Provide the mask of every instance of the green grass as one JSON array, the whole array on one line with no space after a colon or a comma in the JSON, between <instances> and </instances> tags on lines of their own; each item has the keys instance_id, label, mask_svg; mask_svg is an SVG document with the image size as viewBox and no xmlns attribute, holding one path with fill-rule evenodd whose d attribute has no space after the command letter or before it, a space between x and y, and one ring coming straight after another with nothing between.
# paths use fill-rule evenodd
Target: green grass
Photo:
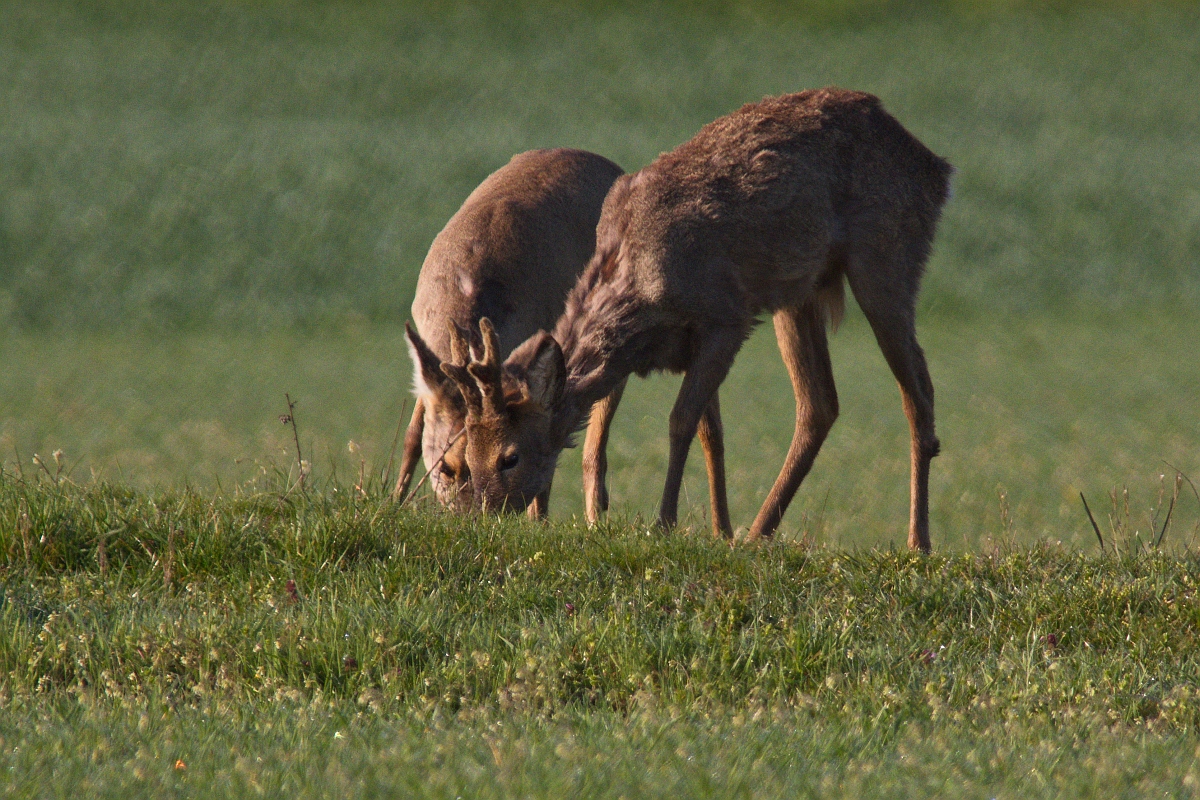
<instances>
[{"instance_id":1,"label":"green grass","mask_svg":"<svg viewBox=\"0 0 1200 800\"><path fill-rule=\"evenodd\" d=\"M138 485L238 483L293 459L286 432L276 421L285 391L299 398L303 443L322 479L357 475L351 440L374 472L384 469L410 381L399 332L427 243L472 187L516 150L568 144L598 150L633 170L692 134L703 122L764 94L835 83L876 91L907 125L960 169L922 295L921 335L933 369L944 454L934 465L933 525L939 546L976 547L1010 528L1020 540L1091 541L1076 495L1083 490L1107 513L1109 491L1131 487L1135 528L1158 502L1158 477L1170 462L1195 478L1199 374L1187 343L1196 339L1200 222L1193 177L1200 162L1200 100L1189 83L1200 66L1200 17L1192 5L1121 9L1079 6L1000 13L994 5L951 4L956 13L881 12L881 4L815 5L793 13L753 4L729 11L612 5L595 9L445 5L149 4L51 5L13 2L0 12L0 267L0 458L10 468L62 448L80 480L96 474ZM790 534L851 546L899 541L906 512L906 435L894 388L862 324L854 319L833 343L844 414L786 522ZM734 516L746 525L765 495L790 439L792 400L768 331L748 345L725 389ZM674 380L637 384L618 419L612 473L618 509L653 515L665 456L665 420ZM579 513L578 468L569 453L557 482L556 514ZM707 502L694 463L684 499L698 525Z\"/></svg>"},{"instance_id":2,"label":"green grass","mask_svg":"<svg viewBox=\"0 0 1200 800\"><path fill-rule=\"evenodd\" d=\"M1200 362L1193 355L1200 317L1095 319L1077 316L1061 319L1039 316L1019 321L935 319L920 332L937 388L938 427L944 453L933 463L931 512L934 547L971 550L999 540L1029 544L1046 539L1091 549L1096 543L1078 496L1083 490L1107 534L1115 523L1145 533L1162 527L1175 467L1200 482L1200 423L1195 400L1200 394ZM107 334L20 334L0 341L0 359L8 368L0 384L0 420L0 463L34 472L33 453L47 459L60 447L76 482L100 477L144 487L186 481L198 487L243 485L296 462L291 430L278 422L286 391L299 400L296 412L304 455L319 481L357 482L360 468L374 481L387 467L411 376L399 329L368 326L317 335L196 333L166 335L150 341ZM841 546L900 545L905 539L908 502L908 430L894 382L865 323L855 314L832 340L842 415L784 521L784 536ZM735 526L748 526L784 460L795 416L791 388L768 325L747 344L722 390L729 464L729 492ZM609 451L614 512L654 518L665 470L667 418L679 378L634 379L616 419ZM550 512L560 519L583 513L578 450L565 452L557 478ZM706 527L707 490L698 446L690 459L682 506L688 524ZM1194 545L1200 506L1189 491L1180 497L1170 537ZM1123 497L1114 512L1109 492L1130 489L1128 520Z\"/></svg>"},{"instance_id":3,"label":"green grass","mask_svg":"<svg viewBox=\"0 0 1200 800\"><path fill-rule=\"evenodd\" d=\"M595 796L684 793L690 796L899 796L927 786L946 796L1062 796L1174 794L1194 789L1200 714L1196 559L1121 542L1124 554L1089 558L1056 545L929 558L896 551L837 551L780 544L758 549L730 548L705 534L665 536L628 524L593 530L397 509L378 496L263 492L252 495L138 494L114 487L22 482L7 474L0 484L0 705L0 766L11 791L56 794L77 787L101 794L233 795L257 785L269 794L367 796L387 788L420 796L560 796L565 789Z\"/></svg>"},{"instance_id":4,"label":"green grass","mask_svg":"<svg viewBox=\"0 0 1200 800\"><path fill-rule=\"evenodd\" d=\"M58 710L45 703L23 708L22 724L0 720L0 736L11 749L0 757L11 778L7 788L16 797L84 792L95 797L367 797L390 796L442 798L679 797L911 797L918 793L949 798L1129 798L1194 796L1198 770L1194 736L1111 730L1088 722L936 728L914 724L882 737L868 725L820 722L807 712L767 713L750 722L730 715L707 719L638 714L628 721L601 714L570 714L551 720L480 715L468 721L385 718L353 703L261 702L232 715L193 709L171 710L159 703L114 708L108 704Z\"/></svg>"},{"instance_id":5,"label":"green grass","mask_svg":"<svg viewBox=\"0 0 1200 800\"><path fill-rule=\"evenodd\" d=\"M980 14L902 13L817 25L821 17L753 4L726 12L619 4L597 7L346 4L102 3L85 5L9 2L0 13L0 322L35 329L313 326L358 318L399 324L406 316L417 269L430 240L474 185L518 150L561 144L593 149L634 170L692 135L703 123L764 95L835 83L876 92L906 125L959 168L954 202L947 208L922 303L926 309L1038 312L1071 306L1122 310L1194 308L1200 299L1193 268L1200 255L1200 201L1192 177L1200 167L1200 99L1191 84L1200 67L1200 17L1194 5Z\"/></svg>"}]
</instances>

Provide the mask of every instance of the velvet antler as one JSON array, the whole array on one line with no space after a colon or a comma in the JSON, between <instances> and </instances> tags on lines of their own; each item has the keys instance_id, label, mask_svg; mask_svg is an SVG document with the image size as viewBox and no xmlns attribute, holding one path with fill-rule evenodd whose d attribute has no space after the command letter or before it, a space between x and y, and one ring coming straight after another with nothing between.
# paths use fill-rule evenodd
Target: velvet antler
<instances>
[{"instance_id":1,"label":"velvet antler","mask_svg":"<svg viewBox=\"0 0 1200 800\"><path fill-rule=\"evenodd\" d=\"M454 321L448 323L451 351L451 361L441 363L441 371L457 385L464 399L468 420L476 420L483 415L483 399L478 386L469 369L470 349L463 331Z\"/></svg>"},{"instance_id":2,"label":"velvet antler","mask_svg":"<svg viewBox=\"0 0 1200 800\"><path fill-rule=\"evenodd\" d=\"M479 327L483 347L482 359L475 348L472 348L472 361L468 367L468 371L475 381L482 400L482 409L485 414L500 415L505 409L501 367L499 359L499 345L497 335L489 319L485 317L480 320Z\"/></svg>"}]
</instances>

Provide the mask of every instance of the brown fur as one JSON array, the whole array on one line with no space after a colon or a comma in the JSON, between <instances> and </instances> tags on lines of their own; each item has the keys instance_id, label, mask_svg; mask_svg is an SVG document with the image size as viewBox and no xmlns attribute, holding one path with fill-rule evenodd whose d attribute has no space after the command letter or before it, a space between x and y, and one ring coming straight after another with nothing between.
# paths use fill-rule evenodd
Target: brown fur
<instances>
[{"instance_id":1,"label":"brown fur","mask_svg":"<svg viewBox=\"0 0 1200 800\"><path fill-rule=\"evenodd\" d=\"M431 479L440 502L470 507L471 497L463 437L446 449L463 425L467 409L458 386L442 371L442 363L451 360L451 324L473 329L484 316L494 323L502 356L540 329L549 328L563 311L565 298L594 251L595 230L604 196L622 170L604 157L576 150L536 150L518 155L482 182L436 237L423 264L412 309L416 330L408 329L417 404L405 438L405 452L393 497L404 497L421 454L428 470L438 466ZM608 504L604 493L603 454L589 453L595 467L588 474L589 507L597 513ZM544 514L548 497L548 485L533 513ZM597 420L607 426L612 414L606 410ZM598 436L597 445L607 437L607 429Z\"/></svg>"},{"instance_id":2,"label":"brown fur","mask_svg":"<svg viewBox=\"0 0 1200 800\"><path fill-rule=\"evenodd\" d=\"M537 336L515 349L503 366L506 381L549 348L559 344L563 355L562 392L537 414L508 417L496 413L467 426L468 456L478 504L500 506L512 495L534 496L540 484L510 485L495 474L496 453L519 452L521 459L554 459L594 403L631 375L661 370L686 373L670 421L670 461L660 509L661 524L674 525L684 463L691 440L699 431L702 442L721 435L717 390L758 316L773 314L782 356L792 378L797 404L796 427L784 467L749 532L752 538L771 536L839 412L824 328L841 316L844 280L849 283L898 381L912 432L912 500L908 544L928 551L928 467L938 448L933 419L933 389L915 333L915 300L952 169L904 129L872 95L827 88L767 99L708 124L692 139L639 172L618 178L606 199L598 228L596 254L572 291L549 343ZM713 485L714 518L725 502L723 485Z\"/></svg>"}]
</instances>

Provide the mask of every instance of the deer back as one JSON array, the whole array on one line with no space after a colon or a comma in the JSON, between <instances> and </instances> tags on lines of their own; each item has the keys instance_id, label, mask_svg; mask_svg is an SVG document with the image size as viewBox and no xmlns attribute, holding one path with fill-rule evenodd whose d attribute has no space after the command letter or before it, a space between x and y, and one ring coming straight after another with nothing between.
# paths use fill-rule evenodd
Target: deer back
<instances>
[{"instance_id":1,"label":"deer back","mask_svg":"<svg viewBox=\"0 0 1200 800\"><path fill-rule=\"evenodd\" d=\"M618 245L595 258L615 282L628 284L646 302L686 325L748 324L757 315L801 304L823 285L840 279L848 245L913 236L929 242L947 191L951 168L904 129L871 94L826 88L766 99L710 123L687 142L628 179L629 189L624 202L601 217L599 236ZM920 275L909 275L905 280L915 285Z\"/></svg>"}]
</instances>

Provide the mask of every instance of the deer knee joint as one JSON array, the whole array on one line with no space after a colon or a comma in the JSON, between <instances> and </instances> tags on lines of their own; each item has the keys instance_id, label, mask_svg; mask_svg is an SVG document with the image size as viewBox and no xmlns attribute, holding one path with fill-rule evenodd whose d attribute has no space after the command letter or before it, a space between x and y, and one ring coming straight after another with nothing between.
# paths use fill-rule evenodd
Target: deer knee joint
<instances>
[{"instance_id":1,"label":"deer knee joint","mask_svg":"<svg viewBox=\"0 0 1200 800\"><path fill-rule=\"evenodd\" d=\"M814 427L818 428L823 434L827 434L833 427L839 415L839 409L835 400L832 405L826 408L823 412L816 416Z\"/></svg>"}]
</instances>

